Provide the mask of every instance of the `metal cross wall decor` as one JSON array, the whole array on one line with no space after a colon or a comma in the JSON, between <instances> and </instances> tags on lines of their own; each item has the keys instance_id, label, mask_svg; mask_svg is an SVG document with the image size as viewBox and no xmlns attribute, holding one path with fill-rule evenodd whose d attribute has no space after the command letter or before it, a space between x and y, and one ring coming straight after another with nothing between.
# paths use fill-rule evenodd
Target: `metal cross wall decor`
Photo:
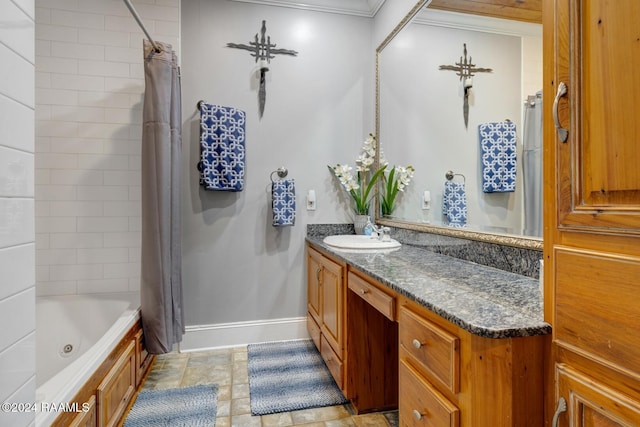
<instances>
[{"instance_id":1,"label":"metal cross wall decor","mask_svg":"<svg viewBox=\"0 0 640 427\"><path fill-rule=\"evenodd\" d=\"M293 50L285 49L276 49L276 44L271 42L271 37L266 35L266 21L263 20L259 38L256 32L253 41L248 44L227 43L227 47L248 50L251 56L255 58L256 63L260 62L260 74L259 99L259 115L262 119L266 100L266 88L265 73L270 70L267 65L274 58L276 54L281 54L293 56L297 56L298 52Z\"/></svg>"},{"instance_id":2,"label":"metal cross wall decor","mask_svg":"<svg viewBox=\"0 0 640 427\"><path fill-rule=\"evenodd\" d=\"M473 85L472 77L479 72L492 72L492 68L476 68L475 64L473 64L471 56L467 57L467 48L465 42L463 46L464 59L460 56L460 62L456 62L455 65L442 65L438 68L441 70L447 70L456 71L456 75L460 76L460 80L463 84L464 91L463 110L463 114L466 129L468 126L468 120L469 106L468 101L469 91Z\"/></svg>"}]
</instances>

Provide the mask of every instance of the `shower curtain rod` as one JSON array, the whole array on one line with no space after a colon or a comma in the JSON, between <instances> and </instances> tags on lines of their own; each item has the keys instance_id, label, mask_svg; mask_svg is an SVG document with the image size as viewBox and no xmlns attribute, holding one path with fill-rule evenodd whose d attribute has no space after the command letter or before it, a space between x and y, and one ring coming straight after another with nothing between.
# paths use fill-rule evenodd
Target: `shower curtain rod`
<instances>
[{"instance_id":1,"label":"shower curtain rod","mask_svg":"<svg viewBox=\"0 0 640 427\"><path fill-rule=\"evenodd\" d=\"M152 38L143 23L135 8L130 0L123 0L126 5L130 11L134 18L145 34L156 52L160 52L161 50Z\"/></svg>"}]
</instances>

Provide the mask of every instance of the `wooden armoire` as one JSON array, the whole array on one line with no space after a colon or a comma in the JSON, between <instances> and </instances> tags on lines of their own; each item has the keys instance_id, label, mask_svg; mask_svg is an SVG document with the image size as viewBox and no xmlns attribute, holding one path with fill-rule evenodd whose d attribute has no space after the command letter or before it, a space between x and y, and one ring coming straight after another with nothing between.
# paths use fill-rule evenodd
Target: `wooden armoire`
<instances>
[{"instance_id":1,"label":"wooden armoire","mask_svg":"<svg viewBox=\"0 0 640 427\"><path fill-rule=\"evenodd\" d=\"M554 328L547 375L546 400L547 426L640 426L640 0L543 0L544 51L544 164L545 176L544 199L544 244L545 318Z\"/></svg>"}]
</instances>

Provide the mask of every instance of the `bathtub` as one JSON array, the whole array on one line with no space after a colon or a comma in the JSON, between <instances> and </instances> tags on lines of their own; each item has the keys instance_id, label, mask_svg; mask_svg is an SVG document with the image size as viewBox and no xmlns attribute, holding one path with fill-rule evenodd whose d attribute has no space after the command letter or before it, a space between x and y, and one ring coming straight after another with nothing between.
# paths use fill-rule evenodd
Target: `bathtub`
<instances>
[{"instance_id":1,"label":"bathtub","mask_svg":"<svg viewBox=\"0 0 640 427\"><path fill-rule=\"evenodd\" d=\"M114 294L78 295L38 297L36 301L36 401L39 407L43 407L42 402L58 404L69 402L105 359L132 326L136 323L140 316L138 293L121 293ZM36 426L48 426L56 417L58 413L44 411L36 413Z\"/></svg>"}]
</instances>

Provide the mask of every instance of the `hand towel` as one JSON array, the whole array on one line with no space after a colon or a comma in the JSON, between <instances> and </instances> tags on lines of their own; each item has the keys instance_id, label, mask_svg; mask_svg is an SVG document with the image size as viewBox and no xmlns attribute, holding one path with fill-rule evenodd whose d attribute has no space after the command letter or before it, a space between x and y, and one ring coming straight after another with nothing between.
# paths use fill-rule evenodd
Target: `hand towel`
<instances>
[{"instance_id":1,"label":"hand towel","mask_svg":"<svg viewBox=\"0 0 640 427\"><path fill-rule=\"evenodd\" d=\"M295 187L293 179L289 179L285 180L280 180L272 182L272 200L273 222L273 227L286 226L293 226L295 223L295 212L296 208L295 201Z\"/></svg>"},{"instance_id":2,"label":"hand towel","mask_svg":"<svg viewBox=\"0 0 640 427\"><path fill-rule=\"evenodd\" d=\"M464 183L460 182L446 181L444 185L443 213L447 220L451 224L465 224L467 220L467 208L465 187Z\"/></svg>"},{"instance_id":3,"label":"hand towel","mask_svg":"<svg viewBox=\"0 0 640 427\"><path fill-rule=\"evenodd\" d=\"M244 187L245 165L245 127L246 117L245 112L234 108L207 104L203 102L200 105L200 134L201 156L199 165L200 175L200 183L207 190L242 191Z\"/></svg>"},{"instance_id":4,"label":"hand towel","mask_svg":"<svg viewBox=\"0 0 640 427\"><path fill-rule=\"evenodd\" d=\"M501 192L515 192L516 178L516 130L515 123L509 121L501 122L487 123L479 125L479 137L481 149L482 187L484 193Z\"/></svg>"}]
</instances>

